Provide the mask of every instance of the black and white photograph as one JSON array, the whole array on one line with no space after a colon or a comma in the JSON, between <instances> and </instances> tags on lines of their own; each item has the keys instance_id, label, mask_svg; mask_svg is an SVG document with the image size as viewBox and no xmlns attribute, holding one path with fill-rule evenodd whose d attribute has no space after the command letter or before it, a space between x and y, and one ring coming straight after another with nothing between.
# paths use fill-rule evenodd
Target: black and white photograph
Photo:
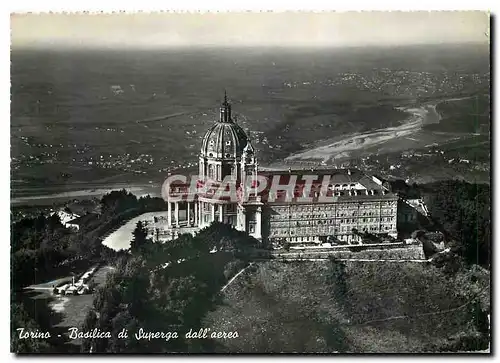
<instances>
[{"instance_id":1,"label":"black and white photograph","mask_svg":"<svg viewBox=\"0 0 500 363\"><path fill-rule=\"evenodd\" d=\"M74 12L10 13L10 352L16 355L79 354L325 354L330 355L451 353L490 354L492 201L491 69L490 15L489 11L338 11L101 12Z\"/></svg>"}]
</instances>

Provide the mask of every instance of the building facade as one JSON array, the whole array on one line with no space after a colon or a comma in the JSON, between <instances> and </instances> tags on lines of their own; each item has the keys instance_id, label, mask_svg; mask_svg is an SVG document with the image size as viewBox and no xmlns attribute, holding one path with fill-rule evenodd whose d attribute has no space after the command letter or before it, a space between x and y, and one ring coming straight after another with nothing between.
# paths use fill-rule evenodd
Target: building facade
<instances>
[{"instance_id":1,"label":"building facade","mask_svg":"<svg viewBox=\"0 0 500 363\"><path fill-rule=\"evenodd\" d=\"M229 224L265 243L282 242L297 244L321 244L327 241L359 245L363 233L397 238L397 230L399 197L385 186L382 181L359 170L346 169L316 170L260 171L255 150L244 130L233 120L231 107L226 96L220 108L220 117L204 135L199 156L199 172L194 193L192 181L171 182L165 187L168 191L166 198L168 206L166 229L173 231L177 228L201 229L216 221ZM228 189L235 191L238 198L216 192Z\"/></svg>"}]
</instances>

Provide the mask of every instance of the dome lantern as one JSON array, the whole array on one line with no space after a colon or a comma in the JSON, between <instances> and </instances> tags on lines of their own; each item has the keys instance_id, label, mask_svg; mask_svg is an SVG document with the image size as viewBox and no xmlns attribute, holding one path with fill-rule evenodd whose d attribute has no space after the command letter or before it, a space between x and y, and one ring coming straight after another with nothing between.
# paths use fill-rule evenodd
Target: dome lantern
<instances>
[{"instance_id":1,"label":"dome lantern","mask_svg":"<svg viewBox=\"0 0 500 363\"><path fill-rule=\"evenodd\" d=\"M233 122L231 115L231 106L227 99L227 94L225 90L224 93L224 101L221 106L220 111L220 122L223 122L228 123Z\"/></svg>"}]
</instances>

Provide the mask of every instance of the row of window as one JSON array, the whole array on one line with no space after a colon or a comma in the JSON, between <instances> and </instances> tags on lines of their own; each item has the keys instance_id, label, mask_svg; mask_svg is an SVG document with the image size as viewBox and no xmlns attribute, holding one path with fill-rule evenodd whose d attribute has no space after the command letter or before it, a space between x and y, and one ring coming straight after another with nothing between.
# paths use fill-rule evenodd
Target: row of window
<instances>
[{"instance_id":1,"label":"row of window","mask_svg":"<svg viewBox=\"0 0 500 363\"><path fill-rule=\"evenodd\" d=\"M383 220L380 220L376 218L351 219L333 220L320 220L314 221L306 220L285 222L271 221L270 224L272 227L281 228L291 228L301 226L313 226L332 225L336 225L336 226L344 224L355 225L359 225L363 223L391 224L396 220L392 217L388 217Z\"/></svg>"},{"instance_id":2,"label":"row of window","mask_svg":"<svg viewBox=\"0 0 500 363\"><path fill-rule=\"evenodd\" d=\"M209 140L209 146L214 146L215 144L214 140ZM232 141L229 140L225 141L225 145L228 146L232 145L231 144L231 142ZM230 135L226 134L225 137L230 137Z\"/></svg>"},{"instance_id":3,"label":"row of window","mask_svg":"<svg viewBox=\"0 0 500 363\"><path fill-rule=\"evenodd\" d=\"M301 236L307 235L312 236L343 233L348 233L352 231L352 228L349 226L343 226L339 228L326 227L310 228L296 228L292 229L282 228L273 228L270 232L270 236L275 237L282 236L303 235ZM368 225L370 226L365 226L359 231L364 232L380 232L384 231L387 232L395 230L394 226L390 226L388 225L380 227L377 225Z\"/></svg>"},{"instance_id":4,"label":"row of window","mask_svg":"<svg viewBox=\"0 0 500 363\"><path fill-rule=\"evenodd\" d=\"M310 206L305 206L291 205L288 207L275 207L274 210L279 213L287 213L291 211L307 212L336 211L334 210L349 209L353 210L364 209L375 209L379 210L381 207L384 208L396 207L396 201L389 201L385 202L354 203L332 204L328 205Z\"/></svg>"},{"instance_id":5,"label":"row of window","mask_svg":"<svg viewBox=\"0 0 500 363\"><path fill-rule=\"evenodd\" d=\"M284 239L288 242L320 242L319 238L315 236L305 236L303 237L289 237ZM350 234L348 235L341 235L336 238L340 239L338 240L351 242L352 241L359 241L359 237L355 235Z\"/></svg>"},{"instance_id":6,"label":"row of window","mask_svg":"<svg viewBox=\"0 0 500 363\"><path fill-rule=\"evenodd\" d=\"M392 209L390 210L385 210L380 214L374 211L366 212L360 212L359 214L355 211L347 213L337 212L336 214L328 213L308 214L297 212L286 213L280 214L272 214L270 218L277 219L283 219L300 217L303 218L323 218L332 217L336 215L336 217L351 216L357 216L355 215L364 216L392 215L396 212Z\"/></svg>"},{"instance_id":7,"label":"row of window","mask_svg":"<svg viewBox=\"0 0 500 363\"><path fill-rule=\"evenodd\" d=\"M337 214L337 218L318 215L299 215L293 214L290 216L272 216L270 223L290 223L294 224L302 222L309 224L335 224L336 222L341 223L370 222L390 222L395 220L394 216L359 217L355 218L341 218Z\"/></svg>"},{"instance_id":8,"label":"row of window","mask_svg":"<svg viewBox=\"0 0 500 363\"><path fill-rule=\"evenodd\" d=\"M279 229L271 229L270 234L272 236L295 235L309 235L328 234L339 233L338 229L334 229L331 227L327 228L317 228L313 229L311 228L289 229L283 228Z\"/></svg>"},{"instance_id":9,"label":"row of window","mask_svg":"<svg viewBox=\"0 0 500 363\"><path fill-rule=\"evenodd\" d=\"M296 219L298 218L303 219L334 218L336 217L328 213L314 214L289 213L291 214L277 214L271 215L271 220L279 220ZM359 218L362 216L375 216L385 218L387 218L383 216L390 216L394 215L394 210L389 210L380 215L375 212L364 212L359 214ZM336 218L339 218L349 216L354 216L354 217L358 215L355 211L350 213L337 213Z\"/></svg>"}]
</instances>

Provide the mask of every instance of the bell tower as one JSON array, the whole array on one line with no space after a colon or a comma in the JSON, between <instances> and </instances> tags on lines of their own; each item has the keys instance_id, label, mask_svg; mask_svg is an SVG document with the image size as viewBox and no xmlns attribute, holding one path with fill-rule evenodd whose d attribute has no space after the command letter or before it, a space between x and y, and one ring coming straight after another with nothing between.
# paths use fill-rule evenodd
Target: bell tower
<instances>
[{"instance_id":1,"label":"bell tower","mask_svg":"<svg viewBox=\"0 0 500 363\"><path fill-rule=\"evenodd\" d=\"M243 150L240 164L241 164L240 170L241 170L240 180L243 182L248 178L251 177L255 180L257 173L257 162L254 149L249 140Z\"/></svg>"},{"instance_id":2,"label":"bell tower","mask_svg":"<svg viewBox=\"0 0 500 363\"><path fill-rule=\"evenodd\" d=\"M240 175L241 183L242 197L238 204L237 229L245 231L258 240L262 240L262 208L263 204L260 199L261 197L256 194L254 194L256 190L252 190L253 188L257 188L258 182L258 164L254 149L250 142L247 142L247 144L243 150L240 164L241 176Z\"/></svg>"}]
</instances>

